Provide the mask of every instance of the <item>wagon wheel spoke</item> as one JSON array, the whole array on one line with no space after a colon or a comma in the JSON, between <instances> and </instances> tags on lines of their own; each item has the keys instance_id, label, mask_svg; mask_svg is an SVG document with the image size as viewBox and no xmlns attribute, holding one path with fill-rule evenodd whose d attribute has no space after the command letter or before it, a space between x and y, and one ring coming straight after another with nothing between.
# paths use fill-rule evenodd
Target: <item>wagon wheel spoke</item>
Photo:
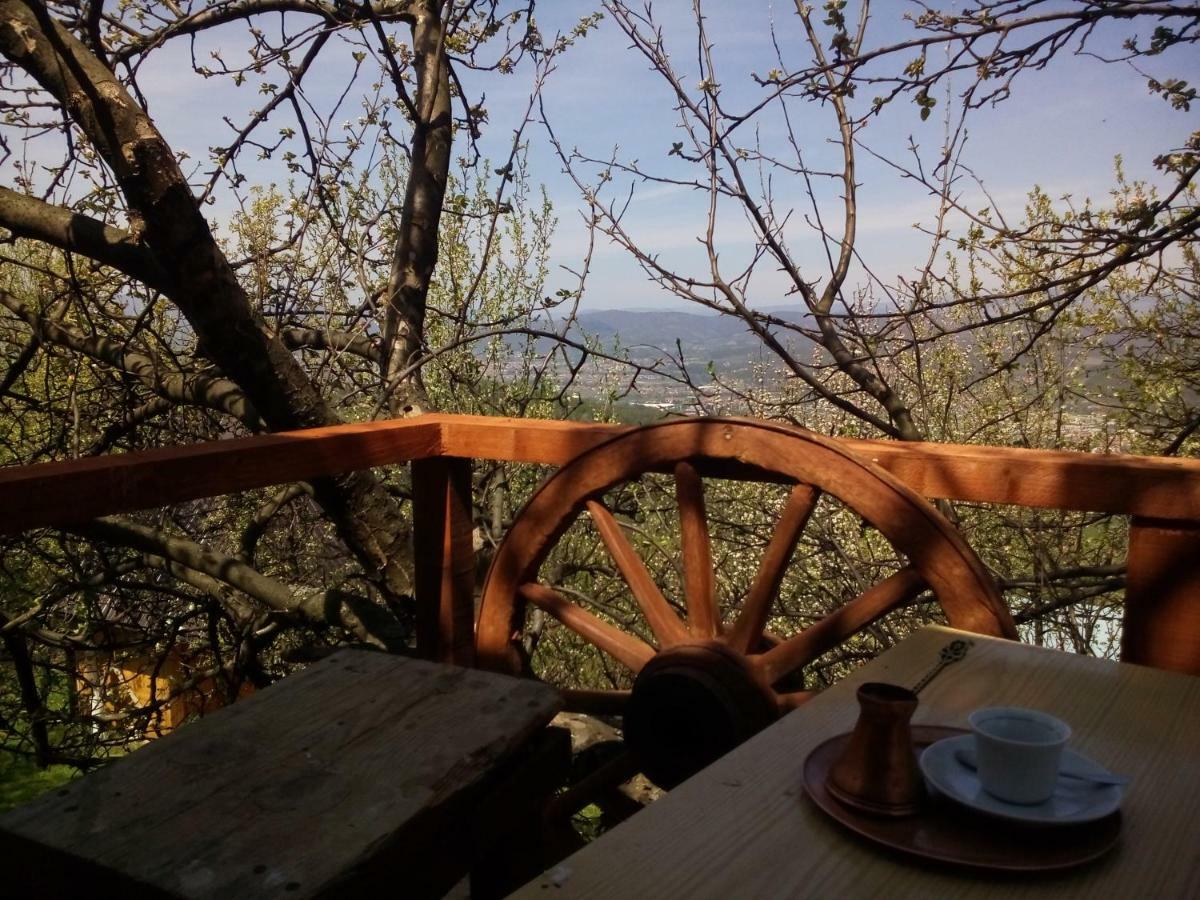
<instances>
[{"instance_id":1,"label":"wagon wheel spoke","mask_svg":"<svg viewBox=\"0 0 1200 900\"><path fill-rule=\"evenodd\" d=\"M675 614L648 571L642 559L629 541L620 525L610 511L599 501L589 500L586 507L609 553L643 613L660 646L665 647L685 641L688 637L687 629Z\"/></svg>"},{"instance_id":2,"label":"wagon wheel spoke","mask_svg":"<svg viewBox=\"0 0 1200 900\"><path fill-rule=\"evenodd\" d=\"M769 543L763 554L759 567L739 614L728 637L729 647L746 654L762 635L765 628L772 600L777 595L785 572L801 535L821 495L820 491L810 485L800 483L793 488Z\"/></svg>"},{"instance_id":3,"label":"wagon wheel spoke","mask_svg":"<svg viewBox=\"0 0 1200 900\"><path fill-rule=\"evenodd\" d=\"M636 674L655 653L654 649L636 637L626 633L577 606L556 591L544 585L532 582L521 585L518 592L521 597L553 616L566 627L604 651L628 667Z\"/></svg>"},{"instance_id":4,"label":"wagon wheel spoke","mask_svg":"<svg viewBox=\"0 0 1200 900\"><path fill-rule=\"evenodd\" d=\"M689 628L692 636L704 639L715 638L719 631L719 616L716 606L715 576L701 479L695 468L688 462L679 462L674 469L676 493L680 516L683 581Z\"/></svg>"},{"instance_id":5,"label":"wagon wheel spoke","mask_svg":"<svg viewBox=\"0 0 1200 900\"><path fill-rule=\"evenodd\" d=\"M802 667L885 614L913 599L927 588L926 582L914 568L907 567L877 584L798 634L788 639L755 659L755 664L759 666L767 683L773 683L787 674Z\"/></svg>"},{"instance_id":6,"label":"wagon wheel spoke","mask_svg":"<svg viewBox=\"0 0 1200 900\"><path fill-rule=\"evenodd\" d=\"M598 690L569 688L560 690L564 700L564 711L595 715L623 715L631 695L631 690Z\"/></svg>"}]
</instances>

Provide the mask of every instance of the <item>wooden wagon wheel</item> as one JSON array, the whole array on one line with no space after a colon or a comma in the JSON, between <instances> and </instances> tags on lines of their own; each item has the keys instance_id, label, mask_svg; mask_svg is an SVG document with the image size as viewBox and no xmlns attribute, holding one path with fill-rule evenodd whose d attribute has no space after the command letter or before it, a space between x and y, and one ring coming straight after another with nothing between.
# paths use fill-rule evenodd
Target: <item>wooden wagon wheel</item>
<instances>
[{"instance_id":1,"label":"wooden wagon wheel","mask_svg":"<svg viewBox=\"0 0 1200 900\"><path fill-rule=\"evenodd\" d=\"M518 644L527 602L543 610L579 636L630 668L636 676L631 692L608 694L613 711L623 711L625 740L644 772L659 785L671 786L731 749L808 696L779 689L782 680L890 611L931 588L952 626L983 634L1015 638L1016 630L990 575L956 529L926 501L882 469L852 454L834 441L794 427L739 419L686 419L631 430L580 455L544 483L519 514L494 557L483 591L477 633L479 665L516 674L523 669ZM880 531L911 564L840 607L837 611L773 646L763 643L763 632L790 558L820 494L833 496ZM719 613L701 475L733 473L794 485L735 621L723 629ZM585 508L655 637L657 648L590 613L538 579L539 568L558 541ZM602 498L605 491L649 472L673 472L679 509L686 623L675 613Z\"/></svg>"}]
</instances>

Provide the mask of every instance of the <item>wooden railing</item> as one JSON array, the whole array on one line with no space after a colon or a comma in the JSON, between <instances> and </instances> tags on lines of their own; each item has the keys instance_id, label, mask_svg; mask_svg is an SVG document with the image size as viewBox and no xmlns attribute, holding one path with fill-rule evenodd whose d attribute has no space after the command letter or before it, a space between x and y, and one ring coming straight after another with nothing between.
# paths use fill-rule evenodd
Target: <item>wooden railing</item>
<instances>
[{"instance_id":1,"label":"wooden railing","mask_svg":"<svg viewBox=\"0 0 1200 900\"><path fill-rule=\"evenodd\" d=\"M413 464L418 643L431 657L464 664L472 662L473 570L470 459L559 465L623 430L624 426L434 414L415 419L333 427L0 470L0 534L15 534L35 527L76 524L92 518L383 465ZM886 469L927 498L1118 514L1131 517L1122 656L1127 661L1200 674L1200 461L993 447L846 440L847 446Z\"/></svg>"}]
</instances>

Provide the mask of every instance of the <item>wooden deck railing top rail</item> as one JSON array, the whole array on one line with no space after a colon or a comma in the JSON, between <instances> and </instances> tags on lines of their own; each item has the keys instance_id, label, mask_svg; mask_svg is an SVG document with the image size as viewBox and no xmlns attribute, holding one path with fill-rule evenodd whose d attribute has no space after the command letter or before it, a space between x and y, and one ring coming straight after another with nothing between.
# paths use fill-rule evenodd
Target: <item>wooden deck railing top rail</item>
<instances>
[{"instance_id":1,"label":"wooden deck railing top rail","mask_svg":"<svg viewBox=\"0 0 1200 900\"><path fill-rule=\"evenodd\" d=\"M411 420L386 421L284 433L29 466L0 468L0 534L12 534L40 526L73 524L102 515L154 507L353 470L440 457L454 457L559 465L626 428L602 424L434 414ZM1113 513L1165 520L1200 521L1200 461L998 447L846 440L847 445L897 476L926 498Z\"/></svg>"},{"instance_id":2,"label":"wooden deck railing top rail","mask_svg":"<svg viewBox=\"0 0 1200 900\"><path fill-rule=\"evenodd\" d=\"M98 517L367 468L411 462L424 470L414 480L417 556L418 641L432 657L469 664L472 659L474 565L471 544L470 459L561 465L626 428L604 424L433 414L417 419L356 424L23 467L0 468L0 536L45 526L75 524ZM1200 461L996 447L847 440L846 445L888 470L925 497L985 503L1112 513L1131 517L1126 577L1125 659L1200 674ZM722 472L733 477L762 477L759 471Z\"/></svg>"}]
</instances>

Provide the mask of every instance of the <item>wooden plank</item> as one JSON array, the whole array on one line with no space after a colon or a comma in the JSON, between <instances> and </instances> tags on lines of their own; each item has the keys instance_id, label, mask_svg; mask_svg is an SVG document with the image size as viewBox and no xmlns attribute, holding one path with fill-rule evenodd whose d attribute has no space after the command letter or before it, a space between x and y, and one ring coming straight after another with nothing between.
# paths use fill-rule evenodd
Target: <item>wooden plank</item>
<instances>
[{"instance_id":1,"label":"wooden plank","mask_svg":"<svg viewBox=\"0 0 1200 900\"><path fill-rule=\"evenodd\" d=\"M20 858L5 857L5 892L27 886L26 896L47 896L46 879L60 876L78 890L97 871L125 886L130 897L152 892L188 898L358 896L356 882L406 886L406 896L439 896L467 872L470 817L490 774L550 720L561 704L556 692L541 683L358 650L343 650L274 686L137 751L26 806L0 816L0 841L23 840Z\"/></svg>"},{"instance_id":2,"label":"wooden plank","mask_svg":"<svg viewBox=\"0 0 1200 900\"><path fill-rule=\"evenodd\" d=\"M1108 512L1172 519L1200 519L1200 460L951 444L839 439L848 449L882 466L925 497L1047 508ZM580 453L629 429L625 426L605 426L586 423L537 421L441 414L428 417L442 427L442 453L561 466Z\"/></svg>"},{"instance_id":3,"label":"wooden plank","mask_svg":"<svg viewBox=\"0 0 1200 900\"><path fill-rule=\"evenodd\" d=\"M471 460L447 457L412 461L415 581L418 650L423 657L447 663L469 666L474 664L474 630L475 556L473 542Z\"/></svg>"},{"instance_id":4,"label":"wooden plank","mask_svg":"<svg viewBox=\"0 0 1200 900\"><path fill-rule=\"evenodd\" d=\"M433 414L416 419L357 424L24 467L0 468L0 534L11 534L39 526L79 523L101 515L165 505L252 488L441 455L558 465L629 428L586 423ZM890 471L923 496L975 502L1128 514L1163 519L1200 521L1200 461L976 446L844 440L846 447ZM698 464L702 475L755 478L762 473L729 469L716 474Z\"/></svg>"},{"instance_id":5,"label":"wooden plank","mask_svg":"<svg viewBox=\"0 0 1200 900\"><path fill-rule=\"evenodd\" d=\"M520 419L497 417L433 414L425 418L437 423L441 430L441 454L508 461L540 463L561 466L581 453L631 428L626 426L564 421Z\"/></svg>"},{"instance_id":6,"label":"wooden plank","mask_svg":"<svg viewBox=\"0 0 1200 900\"><path fill-rule=\"evenodd\" d=\"M32 466L0 468L0 534L14 534L37 526L77 524L99 516L161 506L265 486L391 464L438 453L439 433L436 423L417 420L400 420L288 432Z\"/></svg>"},{"instance_id":7,"label":"wooden plank","mask_svg":"<svg viewBox=\"0 0 1200 900\"><path fill-rule=\"evenodd\" d=\"M1127 566L1124 623L1122 638L1122 659L1128 662L1200 676L1200 525L1135 518L1131 524Z\"/></svg>"},{"instance_id":8,"label":"wooden plank","mask_svg":"<svg viewBox=\"0 0 1200 900\"><path fill-rule=\"evenodd\" d=\"M1170 519L1200 519L1200 460L999 447L881 441L843 440L848 449L888 470L924 497L1045 508L1152 516Z\"/></svg>"},{"instance_id":9,"label":"wooden plank","mask_svg":"<svg viewBox=\"0 0 1200 900\"><path fill-rule=\"evenodd\" d=\"M1200 780L1196 776L1196 749L1200 744L1200 678L1132 666L971 635L974 645L965 659L922 691L915 724L965 727L968 711L992 704L1036 707L1065 719L1073 729L1071 747L1133 778L1122 805L1123 831L1120 845L1105 857L1079 869L1049 877L993 878L886 853L837 825L804 797L800 771L809 752L828 738L852 729L859 710L853 693L864 680L912 685L930 666L948 640L963 634L943 627L921 630L852 676L819 695L666 796L526 886L515 896L569 898L686 897L691 899L743 897L1013 898L1200 897Z\"/></svg>"}]
</instances>

